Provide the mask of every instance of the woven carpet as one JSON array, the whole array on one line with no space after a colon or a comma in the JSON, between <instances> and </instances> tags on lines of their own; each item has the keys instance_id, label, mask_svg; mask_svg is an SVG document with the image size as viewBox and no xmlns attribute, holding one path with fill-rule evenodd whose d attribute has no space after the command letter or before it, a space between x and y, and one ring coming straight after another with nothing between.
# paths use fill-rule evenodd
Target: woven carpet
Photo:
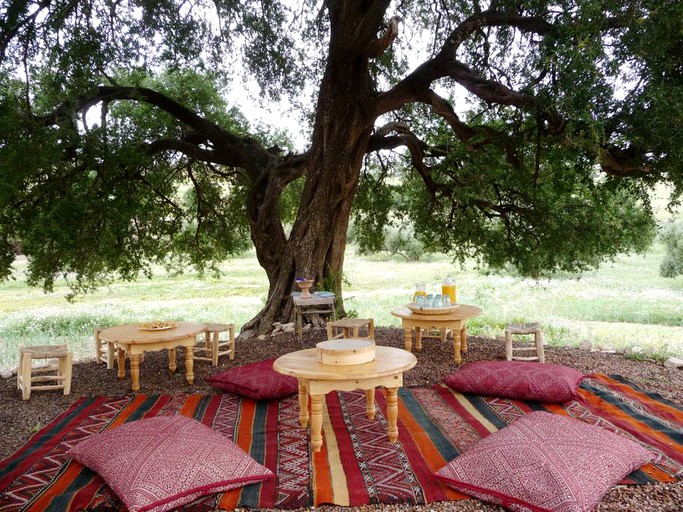
<instances>
[{"instance_id":1,"label":"woven carpet","mask_svg":"<svg viewBox=\"0 0 683 512\"><path fill-rule=\"evenodd\" d=\"M182 414L196 419L227 436L279 476L275 479L199 500L183 510L199 511L240 507L265 508L292 508L322 504L357 505L372 503L398 503L417 504L465 498L432 478L432 473L481 438L508 425L518 417L539 409L600 425L643 444L656 454L656 460L628 476L623 483L668 482L683 478L683 409L618 377L595 374L581 382L580 399L560 406L458 394L444 387L400 389L399 397L399 443L388 443L385 396L381 390L376 393L376 419L366 419L364 392L340 392L327 395L323 426L324 442L322 452L310 453L307 432L299 426L298 397L271 402L242 399L228 393L220 395L138 396L83 398L41 430L11 457L0 463L0 511L125 510L122 504L98 475L65 455L70 447L89 436L128 422L152 416Z\"/></svg>"}]
</instances>

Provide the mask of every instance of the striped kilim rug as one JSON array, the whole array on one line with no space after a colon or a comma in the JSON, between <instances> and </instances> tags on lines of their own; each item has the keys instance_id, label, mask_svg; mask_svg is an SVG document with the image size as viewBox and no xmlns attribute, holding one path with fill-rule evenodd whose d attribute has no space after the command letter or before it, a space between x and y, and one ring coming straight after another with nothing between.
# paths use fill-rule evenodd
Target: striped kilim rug
<instances>
[{"instance_id":1,"label":"striped kilim rug","mask_svg":"<svg viewBox=\"0 0 683 512\"><path fill-rule=\"evenodd\" d=\"M558 406L458 394L444 387L400 389L399 398L399 443L389 444L386 432L386 404L382 390L377 392L375 421L366 419L364 392L334 392L327 395L323 427L324 442L322 452L310 453L307 432L299 426L298 397L270 402L241 399L231 394L209 395L99 397L81 399L30 439L20 450L0 464L0 511L125 510L122 504L97 474L65 456L69 448L84 438L127 422L153 416L182 414L197 419L231 439L279 476L275 479L206 498L183 510L199 511L240 507L267 508L292 508L322 504L357 505L372 503L400 503L417 504L465 498L438 482L431 474L476 441L502 428L520 416L540 409L597 424L642 443L658 455L655 461L628 476L624 483L668 482L683 478L683 409L618 377L595 374L581 382L581 399Z\"/></svg>"}]
</instances>

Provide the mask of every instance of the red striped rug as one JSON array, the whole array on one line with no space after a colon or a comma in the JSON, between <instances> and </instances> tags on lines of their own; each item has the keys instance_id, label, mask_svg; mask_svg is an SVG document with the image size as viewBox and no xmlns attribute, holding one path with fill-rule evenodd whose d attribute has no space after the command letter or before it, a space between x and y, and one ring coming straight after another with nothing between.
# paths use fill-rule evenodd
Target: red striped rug
<instances>
[{"instance_id":1,"label":"red striped rug","mask_svg":"<svg viewBox=\"0 0 683 512\"><path fill-rule=\"evenodd\" d=\"M245 400L230 394L83 398L31 438L28 443L0 464L0 511L60 511L90 509L117 511L125 508L99 476L65 456L70 447L88 436L130 421L153 416L182 414L196 419L231 438L258 461L277 473L278 479L205 498L185 510L228 510L238 507L267 508L294 508L321 504L360 505L371 503L396 503L419 504L464 498L432 477L432 473L464 449L521 416L537 409L574 417L633 438L658 454L654 462L631 474L623 483L668 482L683 478L683 409L616 376L594 375L581 382L581 399L560 406L458 394L444 387L401 389L399 396L399 443L390 444L387 437L384 393L377 391L377 412L375 420L365 418L365 395L361 392L332 393L327 396L323 426L324 443L321 453L310 453L307 434L300 426L297 396L277 402Z\"/></svg>"}]
</instances>

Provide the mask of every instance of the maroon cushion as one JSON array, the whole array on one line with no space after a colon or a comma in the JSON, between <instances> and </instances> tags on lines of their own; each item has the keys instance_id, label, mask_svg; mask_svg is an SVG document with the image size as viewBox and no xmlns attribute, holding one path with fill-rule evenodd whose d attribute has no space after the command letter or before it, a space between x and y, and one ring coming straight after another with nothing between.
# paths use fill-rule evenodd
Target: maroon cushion
<instances>
[{"instance_id":1,"label":"maroon cushion","mask_svg":"<svg viewBox=\"0 0 683 512\"><path fill-rule=\"evenodd\" d=\"M275 359L269 359L264 361L249 364L230 369L206 378L206 380L210 385L219 389L233 393L237 395L254 399L267 400L280 399L298 392L298 383L296 378L281 374L273 370L273 363Z\"/></svg>"},{"instance_id":2,"label":"maroon cushion","mask_svg":"<svg viewBox=\"0 0 683 512\"><path fill-rule=\"evenodd\" d=\"M504 397L522 400L536 401L544 403L562 403L574 399L577 383L586 376L577 370L563 365L532 362L510 361L481 361L466 364L459 370L447 376L443 380L451 388L460 392L488 396Z\"/></svg>"},{"instance_id":3,"label":"maroon cushion","mask_svg":"<svg viewBox=\"0 0 683 512\"><path fill-rule=\"evenodd\" d=\"M151 511L160 512L177 508L203 496L232 489L274 477L271 471L258 463L228 438L193 419L182 416L164 416L134 421L89 437L71 449L70 454L79 462L100 474L131 512Z\"/></svg>"},{"instance_id":4,"label":"maroon cushion","mask_svg":"<svg viewBox=\"0 0 683 512\"><path fill-rule=\"evenodd\" d=\"M481 440L434 474L454 489L482 500L494 503L516 511L553 511L574 512L591 510L609 490L625 476L654 458L652 453L633 441L605 429L574 419L539 411L519 418L507 427Z\"/></svg>"}]
</instances>

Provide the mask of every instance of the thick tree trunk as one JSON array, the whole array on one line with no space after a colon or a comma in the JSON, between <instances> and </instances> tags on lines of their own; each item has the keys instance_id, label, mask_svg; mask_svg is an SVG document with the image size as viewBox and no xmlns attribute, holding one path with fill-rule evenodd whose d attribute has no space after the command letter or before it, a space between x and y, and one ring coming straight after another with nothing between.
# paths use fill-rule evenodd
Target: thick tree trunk
<instances>
[{"instance_id":1,"label":"thick tree trunk","mask_svg":"<svg viewBox=\"0 0 683 512\"><path fill-rule=\"evenodd\" d=\"M289 294L297 289L295 280L298 276L314 279L319 290L322 284L337 294L337 307L342 312L341 288L344 254L350 213L364 156L375 117L373 110L366 107L371 101L371 84L368 71L368 58L355 47L339 44L337 40L350 41L358 33L356 20L368 21L352 5L345 13L337 12L330 15L343 17L333 27L347 35L333 34L330 46L330 55L320 89L312 143L306 174L306 181L296 221L287 239L280 224L279 201L283 183L276 173L269 173L268 178L258 190L254 189L250 198L250 216L252 235L259 261L266 270L270 282L268 300L263 310L242 329L243 336L269 332L274 321L289 322L293 320L293 304ZM374 38L381 21L381 14L370 32Z\"/></svg>"}]
</instances>

